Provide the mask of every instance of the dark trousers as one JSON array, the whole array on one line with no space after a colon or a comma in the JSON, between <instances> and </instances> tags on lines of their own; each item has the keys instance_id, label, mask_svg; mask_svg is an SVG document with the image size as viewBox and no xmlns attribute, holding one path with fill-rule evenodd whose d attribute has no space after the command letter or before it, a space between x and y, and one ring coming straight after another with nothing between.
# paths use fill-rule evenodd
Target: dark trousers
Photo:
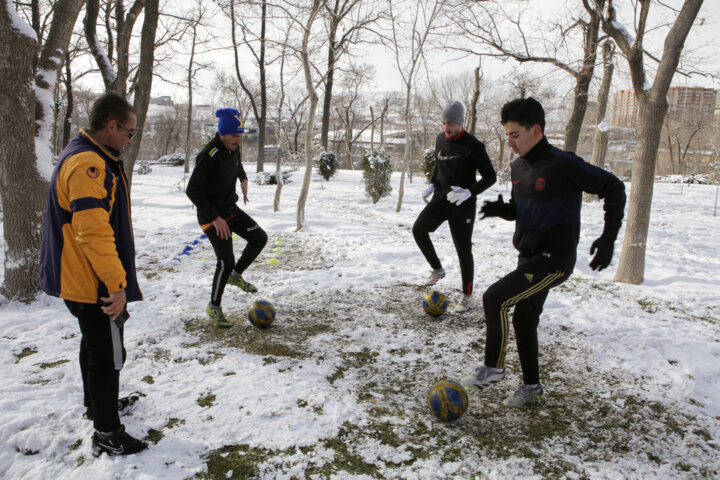
<instances>
[{"instance_id":1,"label":"dark trousers","mask_svg":"<svg viewBox=\"0 0 720 480\"><path fill-rule=\"evenodd\" d=\"M124 329L102 312L99 304L82 303L65 300L66 305L70 311L78 320L81 332L79 360L84 392L84 404L92 414L95 429L102 432L110 432L120 427L118 408L119 384L119 373L123 366L126 356L126 352L123 345L123 337Z\"/></svg>"},{"instance_id":2,"label":"dark trousers","mask_svg":"<svg viewBox=\"0 0 720 480\"><path fill-rule=\"evenodd\" d=\"M215 252L217 262L211 292L211 305L221 306L222 297L227 281L233 269L241 275L256 258L267 243L268 237L264 230L245 212L239 211L232 219L226 220L231 231L248 242L236 264L234 256L232 238L222 239L218 236L214 227L210 227L206 232Z\"/></svg>"},{"instance_id":3,"label":"dark trousers","mask_svg":"<svg viewBox=\"0 0 720 480\"><path fill-rule=\"evenodd\" d=\"M420 213L413 226L413 236L422 253L432 268L437 269L442 267L431 240L429 234L437 229L443 222L447 221L460 264L463 293L468 295L472 293L473 286L474 264L472 249L472 235L476 212L476 202L473 196L458 206L449 202L442 196L435 195L430 202Z\"/></svg>"},{"instance_id":4,"label":"dark trousers","mask_svg":"<svg viewBox=\"0 0 720 480\"><path fill-rule=\"evenodd\" d=\"M556 262L544 255L539 255L529 259L521 258L517 268L490 286L483 295L483 303L487 327L486 336L485 365L497 368L504 368L509 332L509 309L515 307L512 321L525 384L538 384L539 377L537 328L542 311L550 289L565 281L570 275L574 266L574 258L561 261L559 268Z\"/></svg>"}]
</instances>

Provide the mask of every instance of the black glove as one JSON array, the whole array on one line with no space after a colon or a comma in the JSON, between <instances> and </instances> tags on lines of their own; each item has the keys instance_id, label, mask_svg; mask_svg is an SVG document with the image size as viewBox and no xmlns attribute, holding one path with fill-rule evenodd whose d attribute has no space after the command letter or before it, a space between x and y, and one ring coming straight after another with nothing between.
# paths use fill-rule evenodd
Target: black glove
<instances>
[{"instance_id":1,"label":"black glove","mask_svg":"<svg viewBox=\"0 0 720 480\"><path fill-rule=\"evenodd\" d=\"M601 237L594 241L592 245L591 244L590 254L594 256L589 265L594 270L600 271L609 266L613 253L614 243Z\"/></svg>"},{"instance_id":2,"label":"black glove","mask_svg":"<svg viewBox=\"0 0 720 480\"><path fill-rule=\"evenodd\" d=\"M498 201L484 201L479 212L482 216L479 218L494 217L505 217L506 213L506 208L507 204L504 202L502 194L498 194Z\"/></svg>"}]
</instances>

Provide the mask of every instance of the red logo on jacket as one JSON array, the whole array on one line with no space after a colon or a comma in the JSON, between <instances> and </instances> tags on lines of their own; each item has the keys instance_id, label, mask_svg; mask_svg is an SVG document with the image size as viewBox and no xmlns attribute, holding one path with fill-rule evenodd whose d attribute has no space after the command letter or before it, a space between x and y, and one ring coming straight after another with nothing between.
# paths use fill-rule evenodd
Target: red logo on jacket
<instances>
[{"instance_id":1,"label":"red logo on jacket","mask_svg":"<svg viewBox=\"0 0 720 480\"><path fill-rule=\"evenodd\" d=\"M546 182L544 178L542 177L540 177L536 179L535 184L536 190L540 191L544 190L546 186Z\"/></svg>"}]
</instances>

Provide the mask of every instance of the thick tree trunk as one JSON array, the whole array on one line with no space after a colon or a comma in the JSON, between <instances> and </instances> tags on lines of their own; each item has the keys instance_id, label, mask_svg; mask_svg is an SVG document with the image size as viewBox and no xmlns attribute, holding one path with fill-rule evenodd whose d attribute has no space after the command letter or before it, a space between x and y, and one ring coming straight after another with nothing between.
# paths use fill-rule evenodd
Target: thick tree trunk
<instances>
[{"instance_id":1,"label":"thick tree trunk","mask_svg":"<svg viewBox=\"0 0 720 480\"><path fill-rule=\"evenodd\" d=\"M653 192L657 153L661 136L662 121L667 111L668 106L666 97L662 96L651 101L647 98L639 99L639 117L637 129L637 146L632 171L632 180L624 241L617 271L615 277L615 281L634 284L642 283L644 274L646 246Z\"/></svg>"},{"instance_id":2,"label":"thick tree trunk","mask_svg":"<svg viewBox=\"0 0 720 480\"><path fill-rule=\"evenodd\" d=\"M36 56L36 40L12 28L12 24L7 7L13 8L11 3L6 3L0 7L0 53L0 95L0 138L0 194L3 210L3 227L5 243L4 278L1 292L7 299L28 302L34 299L38 291L38 271L43 215L47 194L47 180L38 172L34 146L35 118L35 95L33 77L33 66Z\"/></svg>"}]
</instances>

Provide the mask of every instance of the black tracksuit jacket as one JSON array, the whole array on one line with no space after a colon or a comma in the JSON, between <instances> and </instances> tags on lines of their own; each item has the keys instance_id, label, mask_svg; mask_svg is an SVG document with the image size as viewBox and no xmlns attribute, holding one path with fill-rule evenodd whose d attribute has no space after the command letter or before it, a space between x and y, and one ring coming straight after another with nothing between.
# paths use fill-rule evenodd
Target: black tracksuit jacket
<instances>
[{"instance_id":1,"label":"black tracksuit jacket","mask_svg":"<svg viewBox=\"0 0 720 480\"><path fill-rule=\"evenodd\" d=\"M240 199L236 192L236 180L246 180L247 176L241 163L240 148L230 151L224 147L217 133L214 138L197 154L195 166L186 189L186 194L196 206L199 224L210 223L218 217L229 220L239 209L235 203Z\"/></svg>"},{"instance_id":2,"label":"black tracksuit jacket","mask_svg":"<svg viewBox=\"0 0 720 480\"><path fill-rule=\"evenodd\" d=\"M580 214L583 192L597 195L604 200L605 225L602 237L609 242L615 242L623 217L626 197L624 183L607 171L587 163L573 153L563 151L553 146L544 138L523 157L518 158L511 164L512 197L503 216L509 220L516 219L516 225L513 242L521 257L530 258L539 254L551 254L558 266L568 260L574 263L580 230Z\"/></svg>"},{"instance_id":3,"label":"black tracksuit jacket","mask_svg":"<svg viewBox=\"0 0 720 480\"><path fill-rule=\"evenodd\" d=\"M459 137L449 141L445 138L445 134L441 133L437 136L435 150L436 159L435 168L430 182L435 185L434 194L443 197L450 191L452 186L457 186L468 189L474 197L486 190L496 182L496 174L483 143L473 136L464 131ZM481 175L481 180L477 181L476 174L478 170Z\"/></svg>"}]
</instances>

